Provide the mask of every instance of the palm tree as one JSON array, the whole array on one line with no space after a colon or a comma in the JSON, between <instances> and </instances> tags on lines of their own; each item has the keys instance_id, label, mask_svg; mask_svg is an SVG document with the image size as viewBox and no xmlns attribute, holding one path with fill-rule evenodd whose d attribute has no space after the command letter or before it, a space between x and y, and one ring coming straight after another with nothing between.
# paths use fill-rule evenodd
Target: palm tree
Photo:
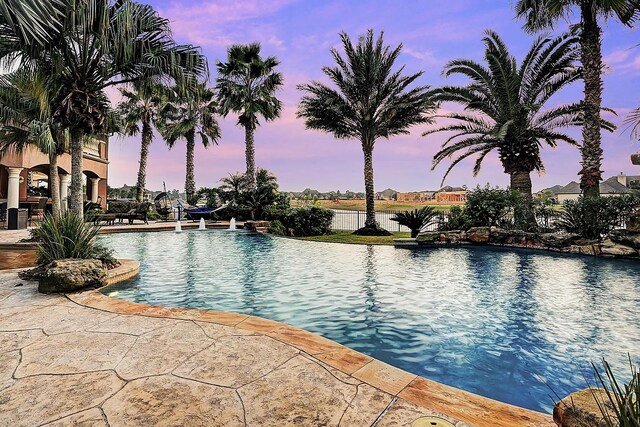
<instances>
[{"instance_id":1,"label":"palm tree","mask_svg":"<svg viewBox=\"0 0 640 427\"><path fill-rule=\"evenodd\" d=\"M274 70L280 63L275 57L268 57L264 60L260 55L261 46L257 43L245 45L233 45L227 49L227 63L217 62L218 75L216 87L221 114L225 118L231 111L239 115L237 123L245 129L245 145L246 171L251 187L256 188L256 176L254 134L259 123L258 119L261 117L268 121L274 120L280 116L282 104L275 96L275 92L282 86L283 82L282 74Z\"/></svg>"},{"instance_id":2,"label":"palm tree","mask_svg":"<svg viewBox=\"0 0 640 427\"><path fill-rule=\"evenodd\" d=\"M202 143L205 148L209 147L211 143L217 144L220 134L220 129L215 117L217 113L217 107L215 99L215 93L203 83L199 83L192 87L186 89L180 86L175 87L169 97L160 110L157 126L170 149L174 147L177 139L185 139L187 147L186 152L186 171L185 190L188 202L191 202L196 191L194 156L196 136L199 136Z\"/></svg>"},{"instance_id":3,"label":"palm tree","mask_svg":"<svg viewBox=\"0 0 640 427\"><path fill-rule=\"evenodd\" d=\"M346 32L340 34L346 55L346 59L335 49L330 50L337 66L323 67L323 71L338 88L334 89L316 81L297 87L306 94L302 98L297 117L304 118L306 127L332 133L337 139L356 139L360 141L364 155L364 175L366 199L366 225L356 234L384 234L389 233L377 227L375 218L374 201L373 149L377 139L408 133L409 126L431 122L427 114L434 111L435 107L427 86L409 87L421 76L422 72L403 76L403 68L393 72L394 64L402 49L401 43L394 49L384 45L382 31L375 42L373 31L369 30L365 35L360 36L355 47Z\"/></svg>"},{"instance_id":4,"label":"palm tree","mask_svg":"<svg viewBox=\"0 0 640 427\"><path fill-rule=\"evenodd\" d=\"M137 179L136 192L136 199L142 203L146 182L146 171L149 147L153 139L153 130L152 126L156 122L158 110L163 100L162 88L158 85L148 84L138 82L133 85L133 91L121 87L120 91L124 99L118 106L119 115L122 121L123 129L123 133L129 136L134 136L141 133L141 143L139 167Z\"/></svg>"},{"instance_id":5,"label":"palm tree","mask_svg":"<svg viewBox=\"0 0 640 427\"><path fill-rule=\"evenodd\" d=\"M2 39L0 46L0 61L19 63L22 68L36 65L47 72L52 87L56 87L54 118L62 127L69 130L71 138L72 169L70 207L75 214L83 214L82 173L83 141L85 136L108 132L110 106L104 92L107 87L149 79L161 80L170 79L193 81L198 77L207 73L206 59L192 45L176 45L170 33L169 21L159 16L151 6L139 4L129 0L112 1L108 0L56 0L44 9L33 7L47 4L45 0L28 0L28 6L16 8L13 0L0 0L0 32ZM42 10L54 9L50 19L54 21L43 26Z\"/></svg>"},{"instance_id":6,"label":"palm tree","mask_svg":"<svg viewBox=\"0 0 640 427\"><path fill-rule=\"evenodd\" d=\"M68 149L68 135L61 129L53 123L51 112L51 93L46 84L46 80L42 74L25 70L19 70L0 77L0 136L0 155L8 151L21 152L30 146L34 146L49 156L49 189L52 201L52 212L54 216L59 216L61 209L60 192L58 174L58 158Z\"/></svg>"},{"instance_id":7,"label":"palm tree","mask_svg":"<svg viewBox=\"0 0 640 427\"><path fill-rule=\"evenodd\" d=\"M580 78L580 70L574 65L578 55L574 36L563 35L553 39L540 37L535 41L519 67L498 34L488 30L484 38L486 66L471 60L461 59L450 61L443 72L445 76L460 74L472 80L467 86L446 86L434 91L434 98L441 102L454 102L463 106L466 111L442 116L455 121L427 131L424 135L440 132L455 132L445 142L442 149L434 155L433 169L445 159L458 154L445 173L445 178L455 165L468 157L477 155L473 171L475 175L479 172L484 159L489 152L497 151L505 172L510 175L510 188L521 193L527 201L531 201L531 171L543 172L544 168L540 155L540 148L544 143L554 148L560 140L576 146L578 142L558 129L582 125L584 112L581 103L563 105L543 110L550 98L564 87ZM611 130L614 125L603 121L602 125Z\"/></svg>"},{"instance_id":8,"label":"palm tree","mask_svg":"<svg viewBox=\"0 0 640 427\"><path fill-rule=\"evenodd\" d=\"M576 26L579 31L580 57L583 69L584 91L584 120L582 132L583 140L581 151L582 155L581 185L585 197L599 196L599 184L602 179L601 163L603 152L601 146L601 119L600 115L602 99L602 72L603 66L601 46L601 29L598 20L611 18L619 20L622 24L630 26L640 15L640 7L637 0L518 0L516 7L517 16L525 20L524 28L528 31L532 32L551 27L559 20L570 16L575 9L579 10L580 24Z\"/></svg>"}]
</instances>

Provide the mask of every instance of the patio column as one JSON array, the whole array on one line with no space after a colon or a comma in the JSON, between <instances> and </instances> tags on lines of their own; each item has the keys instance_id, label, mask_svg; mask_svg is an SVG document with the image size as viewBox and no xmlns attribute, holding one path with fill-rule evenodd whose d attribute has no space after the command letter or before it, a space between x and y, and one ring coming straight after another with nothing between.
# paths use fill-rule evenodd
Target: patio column
<instances>
[{"instance_id":1,"label":"patio column","mask_svg":"<svg viewBox=\"0 0 640 427\"><path fill-rule=\"evenodd\" d=\"M91 200L93 203L97 203L98 199L98 185L100 178L90 178L91 182Z\"/></svg>"},{"instance_id":2,"label":"patio column","mask_svg":"<svg viewBox=\"0 0 640 427\"><path fill-rule=\"evenodd\" d=\"M60 188L60 194L61 210L66 211L68 206L67 202L68 194L68 190L70 183L71 176L68 174L59 174Z\"/></svg>"},{"instance_id":3,"label":"patio column","mask_svg":"<svg viewBox=\"0 0 640 427\"><path fill-rule=\"evenodd\" d=\"M7 204L7 209L12 208L19 208L19 184L20 174L23 168L8 167L8 181Z\"/></svg>"}]
</instances>

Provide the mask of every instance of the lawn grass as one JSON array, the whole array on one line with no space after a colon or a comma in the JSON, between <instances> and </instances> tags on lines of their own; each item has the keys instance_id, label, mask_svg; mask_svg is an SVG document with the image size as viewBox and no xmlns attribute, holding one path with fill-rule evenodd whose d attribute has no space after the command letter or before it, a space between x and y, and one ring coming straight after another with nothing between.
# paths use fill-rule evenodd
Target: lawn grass
<instances>
[{"instance_id":1,"label":"lawn grass","mask_svg":"<svg viewBox=\"0 0 640 427\"><path fill-rule=\"evenodd\" d=\"M354 235L352 231L333 231L331 234L319 236L299 237L298 239L302 240L335 243L360 244L377 245L393 245L393 239L402 238L410 238L410 232L396 232L391 236L364 236Z\"/></svg>"},{"instance_id":2,"label":"lawn grass","mask_svg":"<svg viewBox=\"0 0 640 427\"><path fill-rule=\"evenodd\" d=\"M418 203L398 202L391 200L375 200L375 211L394 210L410 210L419 209L427 205L433 206L436 211L449 211L452 205L441 205L429 203ZM365 211L365 200L341 200L337 201L331 200L318 200L319 205L324 208L343 210L354 210ZM296 200L291 202L293 206L303 206L306 202Z\"/></svg>"}]
</instances>

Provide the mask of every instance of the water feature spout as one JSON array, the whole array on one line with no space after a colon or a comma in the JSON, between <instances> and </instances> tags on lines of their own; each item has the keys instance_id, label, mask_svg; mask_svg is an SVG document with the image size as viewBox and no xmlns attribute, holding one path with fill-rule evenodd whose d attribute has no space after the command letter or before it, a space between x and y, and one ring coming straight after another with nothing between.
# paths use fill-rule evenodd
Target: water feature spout
<instances>
[{"instance_id":1,"label":"water feature spout","mask_svg":"<svg viewBox=\"0 0 640 427\"><path fill-rule=\"evenodd\" d=\"M175 230L176 232L180 232L181 230L181 223L180 221L176 221Z\"/></svg>"},{"instance_id":2,"label":"water feature spout","mask_svg":"<svg viewBox=\"0 0 640 427\"><path fill-rule=\"evenodd\" d=\"M229 223L229 229L231 230L235 230L236 228L236 222L235 218L231 218L230 222Z\"/></svg>"},{"instance_id":3,"label":"water feature spout","mask_svg":"<svg viewBox=\"0 0 640 427\"><path fill-rule=\"evenodd\" d=\"M201 218L199 224L199 230L204 230L206 229L205 225L205 221L204 218Z\"/></svg>"}]
</instances>

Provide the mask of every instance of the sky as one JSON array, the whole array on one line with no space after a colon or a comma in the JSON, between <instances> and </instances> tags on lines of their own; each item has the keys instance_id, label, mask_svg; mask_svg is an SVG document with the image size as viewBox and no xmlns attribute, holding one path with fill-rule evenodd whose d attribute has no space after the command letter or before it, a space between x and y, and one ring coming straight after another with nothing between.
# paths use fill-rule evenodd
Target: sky
<instances>
[{"instance_id":1,"label":"sky","mask_svg":"<svg viewBox=\"0 0 640 427\"><path fill-rule=\"evenodd\" d=\"M435 87L447 84L464 84L465 80L457 76L445 78L440 74L448 60L460 58L482 60L484 30L496 30L520 62L536 36L522 31L522 22L514 19L513 0L451 0L447 2L428 0L326 0L154 0L149 2L164 17L171 21L174 38L179 42L199 45L209 61L211 86L215 84L217 60L225 60L227 46L236 43L260 42L263 56L276 56L281 62L278 68L284 77L284 85L277 95L284 107L280 119L260 125L255 134L256 164L275 173L283 191L300 191L304 189L364 191L363 153L357 140L337 140L332 135L305 129L304 122L295 116L301 95L295 86L314 80L326 81L320 68L334 64L329 49L341 48L339 33L344 31L354 40L369 29L384 31L384 42L393 46L403 43L402 53L396 63L408 72L424 71L417 84ZM375 191L390 188L405 192L440 188L447 162L432 170L432 158L446 138L446 134L420 136L430 125L412 127L410 135L377 140L374 152ZM603 24L604 86L603 104L617 111L617 117L608 113L607 118L620 125L625 115L640 104L640 47L634 48L640 42L639 31L613 21ZM223 135L217 146L195 148L196 187L218 187L220 178L244 170L244 130L235 124L238 117L232 115L219 119ZM158 190L165 181L168 189L184 189L186 144L178 142L171 152L157 134L149 153L147 188ZM534 191L578 179L580 155L576 147L561 145L555 149L544 147L541 154L547 171L542 175L532 174ZM136 182L140 143L139 137L112 136L110 144L109 186L115 187ZM621 173L639 175L640 170L630 164L629 155L640 150L640 145L620 126L615 133L603 133L604 178ZM446 179L445 185L473 187L488 184L506 187L509 181L495 153L485 159L482 171L475 178L472 173L472 160L459 163ZM577 82L551 99L549 106L578 101L582 98L582 82ZM555 30L555 34L565 30L569 22L563 22ZM111 91L110 97L117 102L117 91ZM569 131L579 139L580 129ZM456 108L445 103L443 110Z\"/></svg>"}]
</instances>

